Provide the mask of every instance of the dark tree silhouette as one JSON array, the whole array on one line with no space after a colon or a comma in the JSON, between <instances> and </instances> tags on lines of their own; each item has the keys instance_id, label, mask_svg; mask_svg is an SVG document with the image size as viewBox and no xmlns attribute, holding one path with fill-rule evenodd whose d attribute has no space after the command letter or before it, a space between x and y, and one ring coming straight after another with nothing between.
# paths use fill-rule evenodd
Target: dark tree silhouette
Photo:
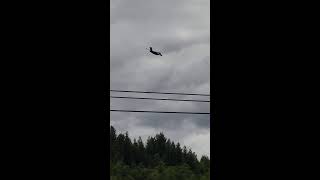
<instances>
[{"instance_id":1,"label":"dark tree silhouette","mask_svg":"<svg viewBox=\"0 0 320 180\"><path fill-rule=\"evenodd\" d=\"M166 138L164 134L160 133L153 137L148 138L145 145L140 137L131 141L128 132L117 135L115 128L111 126L110 129L110 161L111 179L153 179L156 175L158 179L209 179L210 163L210 159L206 156L202 156L199 162L196 155L191 149L187 150L185 146L181 149L180 143L175 144L174 142Z\"/></svg>"}]
</instances>

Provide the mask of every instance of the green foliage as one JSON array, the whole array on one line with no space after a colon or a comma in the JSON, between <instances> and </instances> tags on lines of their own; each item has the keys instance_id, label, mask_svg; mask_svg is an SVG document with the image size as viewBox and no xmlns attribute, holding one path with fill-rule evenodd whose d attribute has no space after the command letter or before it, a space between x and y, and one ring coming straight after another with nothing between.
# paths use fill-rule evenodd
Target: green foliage
<instances>
[{"instance_id":1,"label":"green foliage","mask_svg":"<svg viewBox=\"0 0 320 180\"><path fill-rule=\"evenodd\" d=\"M210 159L206 156L201 157L201 161L198 161L196 154L189 149L189 152L186 147L181 148L179 143L175 144L172 140L166 138L163 133L158 134L154 137L149 137L145 146L143 143L140 136L138 140L134 139L132 143L127 131L125 134L117 135L115 130L112 126L110 129L110 178L113 180L187 180L206 180L210 179Z\"/></svg>"}]
</instances>

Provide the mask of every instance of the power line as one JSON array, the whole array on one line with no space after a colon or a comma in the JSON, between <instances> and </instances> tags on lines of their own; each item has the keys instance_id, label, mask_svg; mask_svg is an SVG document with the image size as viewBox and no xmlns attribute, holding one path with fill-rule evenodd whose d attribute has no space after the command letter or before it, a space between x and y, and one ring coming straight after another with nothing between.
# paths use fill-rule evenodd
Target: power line
<instances>
[{"instance_id":1,"label":"power line","mask_svg":"<svg viewBox=\"0 0 320 180\"><path fill-rule=\"evenodd\" d=\"M198 102L209 102L211 101L203 100L199 100L183 99L179 99L163 98L148 98L138 97L134 97L118 96L110 96L110 98L128 99L135 99L150 100L157 100L172 101L183 101Z\"/></svg>"},{"instance_id":2,"label":"power line","mask_svg":"<svg viewBox=\"0 0 320 180\"><path fill-rule=\"evenodd\" d=\"M112 109L109 111L118 112L127 112L142 113L158 113L173 114L209 114L211 113L199 112L176 112L168 111L170 112L166 111L145 111L129 110L122 110L116 109Z\"/></svg>"},{"instance_id":3,"label":"power line","mask_svg":"<svg viewBox=\"0 0 320 180\"><path fill-rule=\"evenodd\" d=\"M109 90L112 92L120 92L135 93L142 93L157 94L168 94L183 95L188 95L203 96L210 96L210 94L205 94L189 93L183 93L167 92L163 92L147 91L138 91L122 90Z\"/></svg>"}]
</instances>

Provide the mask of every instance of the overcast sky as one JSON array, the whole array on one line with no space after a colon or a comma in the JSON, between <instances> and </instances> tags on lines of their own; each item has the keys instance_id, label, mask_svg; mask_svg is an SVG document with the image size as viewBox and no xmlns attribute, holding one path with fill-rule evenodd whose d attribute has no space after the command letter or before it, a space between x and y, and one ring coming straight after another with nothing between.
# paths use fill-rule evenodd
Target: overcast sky
<instances>
[{"instance_id":1,"label":"overcast sky","mask_svg":"<svg viewBox=\"0 0 320 180\"><path fill-rule=\"evenodd\" d=\"M170 92L197 93L210 94L210 88L210 11L209 0L110 0L111 10L110 50L111 56L110 61L111 89ZM209 115L154 114L111 112L111 124L120 132L128 131L131 138L142 136L143 140L162 131L168 138L192 149L198 156L205 155L210 156L210 122ZM168 111L178 111L209 112L210 107L209 103L163 101L111 99L111 109L149 110ZM205 97L168 95L134 94L112 92L111 95L127 95L139 97L156 97L167 98L200 99L209 100ZM151 46L155 50L160 51L163 56L155 56L145 49Z\"/></svg>"}]
</instances>

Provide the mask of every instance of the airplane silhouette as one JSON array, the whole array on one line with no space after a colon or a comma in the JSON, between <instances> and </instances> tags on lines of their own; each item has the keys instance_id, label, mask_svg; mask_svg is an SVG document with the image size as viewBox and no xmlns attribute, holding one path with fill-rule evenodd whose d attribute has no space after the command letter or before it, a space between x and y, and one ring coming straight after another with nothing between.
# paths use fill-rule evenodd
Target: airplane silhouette
<instances>
[{"instance_id":1,"label":"airplane silhouette","mask_svg":"<svg viewBox=\"0 0 320 180\"><path fill-rule=\"evenodd\" d=\"M163 55L159 52L153 51L151 46L149 51L153 54L155 55L159 55L161 56Z\"/></svg>"}]
</instances>

